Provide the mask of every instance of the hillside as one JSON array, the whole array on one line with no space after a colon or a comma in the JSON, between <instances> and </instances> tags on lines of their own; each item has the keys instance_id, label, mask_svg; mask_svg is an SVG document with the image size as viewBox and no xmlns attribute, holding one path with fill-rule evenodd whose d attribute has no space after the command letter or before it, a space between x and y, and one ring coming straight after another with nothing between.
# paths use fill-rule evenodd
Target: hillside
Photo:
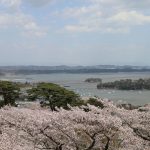
<instances>
[{"instance_id":1,"label":"hillside","mask_svg":"<svg viewBox=\"0 0 150 150\"><path fill-rule=\"evenodd\" d=\"M0 73L4 73L5 74L9 73L16 74L42 74L59 73L109 73L126 72L150 72L150 67L148 66L124 66L106 65L99 65L95 66L0 66Z\"/></svg>"}]
</instances>

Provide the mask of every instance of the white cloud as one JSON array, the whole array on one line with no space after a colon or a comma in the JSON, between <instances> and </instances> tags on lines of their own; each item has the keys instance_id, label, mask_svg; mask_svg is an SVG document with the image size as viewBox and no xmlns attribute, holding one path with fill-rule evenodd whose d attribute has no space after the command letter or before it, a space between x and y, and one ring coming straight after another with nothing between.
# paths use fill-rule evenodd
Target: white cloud
<instances>
[{"instance_id":1,"label":"white cloud","mask_svg":"<svg viewBox=\"0 0 150 150\"><path fill-rule=\"evenodd\" d=\"M102 5L108 5L106 6L110 5L114 7L114 6L118 7L118 6L122 8L127 8L142 9L149 8L150 4L150 0L89 0L91 3L96 4L94 3Z\"/></svg>"},{"instance_id":2,"label":"white cloud","mask_svg":"<svg viewBox=\"0 0 150 150\"><path fill-rule=\"evenodd\" d=\"M22 14L9 14L3 13L5 14L0 14L0 28L4 28L15 27L21 30L22 33L25 34L36 36L41 37L39 36L44 36L46 33L46 31L42 29L42 28L38 26L31 16L29 16Z\"/></svg>"},{"instance_id":3,"label":"white cloud","mask_svg":"<svg viewBox=\"0 0 150 150\"><path fill-rule=\"evenodd\" d=\"M35 7L40 7L45 5L51 2L51 1L55 1L53 0L0 0L0 4L5 5L3 6L14 8L18 8L23 2L28 3Z\"/></svg>"},{"instance_id":4,"label":"white cloud","mask_svg":"<svg viewBox=\"0 0 150 150\"><path fill-rule=\"evenodd\" d=\"M90 32L95 30L96 29L92 30L94 29L87 26L81 25L68 25L64 28L67 30L73 32Z\"/></svg>"},{"instance_id":5,"label":"white cloud","mask_svg":"<svg viewBox=\"0 0 150 150\"><path fill-rule=\"evenodd\" d=\"M124 12L119 12L119 13L111 17L109 20L113 22L121 23L125 24L124 23L128 25L141 25L146 23L150 23L150 16L147 16L142 14L135 11L129 11L131 12L122 11Z\"/></svg>"},{"instance_id":6,"label":"white cloud","mask_svg":"<svg viewBox=\"0 0 150 150\"><path fill-rule=\"evenodd\" d=\"M150 14L146 14L144 9L147 5L150 6L150 0L137 1L137 0L108 0L89 0L91 2L89 5L78 7L66 8L62 11L56 14L59 14L62 18L62 16L69 19L74 19L73 23L69 23L64 26L65 30L73 32L98 32L96 31L103 32L112 32L110 33L121 32L125 33L127 32L134 26L140 25L144 25L150 23Z\"/></svg>"},{"instance_id":7,"label":"white cloud","mask_svg":"<svg viewBox=\"0 0 150 150\"><path fill-rule=\"evenodd\" d=\"M18 9L19 9L20 6L22 2L22 0L0 0L0 4L4 6L15 10Z\"/></svg>"},{"instance_id":8,"label":"white cloud","mask_svg":"<svg viewBox=\"0 0 150 150\"><path fill-rule=\"evenodd\" d=\"M24 0L0 0L0 4L2 8L4 8L3 10L0 14L0 29L14 27L14 28L18 28L21 33L21 34L26 35L40 37L46 35L46 32L44 28L39 26L31 15L28 15L22 12L21 7L21 5Z\"/></svg>"},{"instance_id":9,"label":"white cloud","mask_svg":"<svg viewBox=\"0 0 150 150\"><path fill-rule=\"evenodd\" d=\"M91 6L85 6L81 7L77 8L79 7L75 8L67 8L63 10L62 15L64 17L69 17L67 18L71 17L80 18L84 16L92 15L96 16L94 15L99 16L101 16L101 12L98 6L97 5L93 5Z\"/></svg>"},{"instance_id":10,"label":"white cloud","mask_svg":"<svg viewBox=\"0 0 150 150\"><path fill-rule=\"evenodd\" d=\"M35 7L40 7L48 4L54 0L23 0L26 2L30 4Z\"/></svg>"},{"instance_id":11,"label":"white cloud","mask_svg":"<svg viewBox=\"0 0 150 150\"><path fill-rule=\"evenodd\" d=\"M109 32L113 33L118 32L128 32L133 26L142 25L149 23L150 23L150 14L146 13L144 8L147 8L150 4L150 0L94 0L82 0L82 6L78 5L74 5L74 7L66 7L65 9L63 5L63 9L55 13L54 14L58 16L56 17L61 17L67 19L64 26L65 30L72 32L98 32L96 31L103 32ZM57 1L57 4L61 2L57 0L0 0L0 4L1 4L9 9L11 8L12 9L16 10L14 14L10 14L6 9L6 12L0 16L0 24L1 28L5 23L5 27L11 24L20 28L22 28L25 33L27 33L39 36L45 35L46 33L43 28L39 26L33 18L33 17L29 16L22 12L21 7L23 5L26 3L30 4L35 7L39 7L44 6L50 3L50 2ZM72 0L72 3L76 2L78 0ZM68 1L69 0L63 0L64 3ZM6 18L2 15L6 14ZM19 24L18 20L20 20ZM80 4L79 0L78 1ZM18 14L20 13L21 15Z\"/></svg>"},{"instance_id":12,"label":"white cloud","mask_svg":"<svg viewBox=\"0 0 150 150\"><path fill-rule=\"evenodd\" d=\"M124 6L124 7L129 8L135 9L140 10L138 9L143 10L148 8L149 10L150 4L150 0L118 0L121 1Z\"/></svg>"}]
</instances>

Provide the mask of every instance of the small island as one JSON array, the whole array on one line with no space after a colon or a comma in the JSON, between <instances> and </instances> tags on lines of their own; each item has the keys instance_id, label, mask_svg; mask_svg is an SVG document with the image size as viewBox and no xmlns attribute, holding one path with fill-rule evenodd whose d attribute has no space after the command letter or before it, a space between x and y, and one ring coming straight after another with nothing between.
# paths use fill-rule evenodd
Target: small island
<instances>
[{"instance_id":1,"label":"small island","mask_svg":"<svg viewBox=\"0 0 150 150\"><path fill-rule=\"evenodd\" d=\"M101 83L102 81L102 79L100 78L89 78L85 80L85 82L92 83Z\"/></svg>"},{"instance_id":2,"label":"small island","mask_svg":"<svg viewBox=\"0 0 150 150\"><path fill-rule=\"evenodd\" d=\"M125 90L150 90L150 78L148 79L141 79L135 80L129 79L119 80L112 82L108 82L102 83L102 82L97 85L97 89L110 89Z\"/></svg>"}]
</instances>

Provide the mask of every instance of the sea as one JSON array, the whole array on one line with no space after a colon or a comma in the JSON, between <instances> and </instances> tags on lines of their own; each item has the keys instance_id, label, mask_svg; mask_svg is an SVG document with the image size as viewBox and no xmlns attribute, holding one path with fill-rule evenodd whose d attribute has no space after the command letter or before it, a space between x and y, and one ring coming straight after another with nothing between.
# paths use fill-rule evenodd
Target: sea
<instances>
[{"instance_id":1,"label":"sea","mask_svg":"<svg viewBox=\"0 0 150 150\"><path fill-rule=\"evenodd\" d=\"M146 72L141 73L136 72L132 73L91 73L85 74L87 73L77 74L60 73L54 74L42 74L22 75L16 75L8 74L5 76L0 76L0 80L6 80L18 82L33 82L31 83L40 82L49 82L58 84L79 94L80 96L85 97L91 97L96 96L104 99L108 99L113 101L116 103L129 103L135 105L142 105L150 103L150 91L148 90L129 91L115 90L101 90L97 89L97 83L87 83L84 81L88 78L101 78L103 82L107 82L112 81L123 79L129 79L150 78L150 72Z\"/></svg>"}]
</instances>

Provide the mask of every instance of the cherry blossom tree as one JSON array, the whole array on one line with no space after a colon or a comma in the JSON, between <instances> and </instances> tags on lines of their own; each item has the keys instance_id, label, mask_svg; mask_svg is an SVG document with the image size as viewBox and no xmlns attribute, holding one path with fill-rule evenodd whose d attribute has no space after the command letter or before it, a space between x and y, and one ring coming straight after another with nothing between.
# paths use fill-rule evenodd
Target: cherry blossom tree
<instances>
[{"instance_id":1,"label":"cherry blossom tree","mask_svg":"<svg viewBox=\"0 0 150 150\"><path fill-rule=\"evenodd\" d=\"M82 108L75 107L68 111L60 108L55 112L48 110L39 108L39 109L20 108L6 107L0 110L0 150L149 150L150 146L150 105L145 106L145 107L133 110L126 110L123 108L119 108L114 104L110 101L99 100L104 104L104 108L102 109L96 107L91 105L85 106ZM84 111L86 106L86 109L89 111Z\"/></svg>"}]
</instances>

